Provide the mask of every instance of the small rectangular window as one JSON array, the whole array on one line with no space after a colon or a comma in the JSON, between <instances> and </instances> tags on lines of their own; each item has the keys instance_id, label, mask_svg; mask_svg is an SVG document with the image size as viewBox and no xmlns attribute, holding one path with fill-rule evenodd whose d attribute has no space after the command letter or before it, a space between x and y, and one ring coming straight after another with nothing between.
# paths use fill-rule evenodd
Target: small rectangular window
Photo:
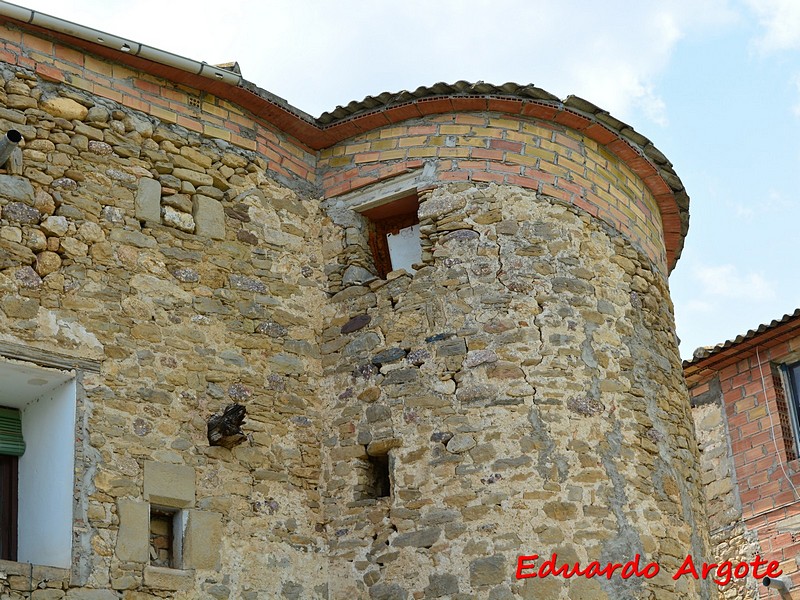
<instances>
[{"instance_id":1,"label":"small rectangular window","mask_svg":"<svg viewBox=\"0 0 800 600\"><path fill-rule=\"evenodd\" d=\"M358 476L358 484L356 490L356 499L360 500L377 499L391 497L392 493L392 486L390 472L390 458L388 454L381 454L379 455L370 455L363 459L358 460L357 468Z\"/></svg>"},{"instance_id":2,"label":"small rectangular window","mask_svg":"<svg viewBox=\"0 0 800 600\"><path fill-rule=\"evenodd\" d=\"M421 262L421 238L418 215L419 202L416 193L366 210L362 213L369 221L369 242L378 275L383 279L391 270L404 269L410 273L414 272L412 265Z\"/></svg>"},{"instance_id":3,"label":"small rectangular window","mask_svg":"<svg viewBox=\"0 0 800 600\"><path fill-rule=\"evenodd\" d=\"M151 506L150 511L150 564L154 566L173 568L181 568L181 561L183 529L182 514L180 510L170 508Z\"/></svg>"}]
</instances>

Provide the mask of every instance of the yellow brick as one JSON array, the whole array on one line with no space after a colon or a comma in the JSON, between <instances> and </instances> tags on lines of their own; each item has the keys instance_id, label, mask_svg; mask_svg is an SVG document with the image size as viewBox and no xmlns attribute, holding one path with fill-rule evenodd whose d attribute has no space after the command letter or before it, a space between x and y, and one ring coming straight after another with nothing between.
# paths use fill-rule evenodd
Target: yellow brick
<instances>
[{"instance_id":1,"label":"yellow brick","mask_svg":"<svg viewBox=\"0 0 800 600\"><path fill-rule=\"evenodd\" d=\"M204 135L229 141L231 140L231 132L214 126L208 125L203 125L203 131Z\"/></svg>"},{"instance_id":2,"label":"yellow brick","mask_svg":"<svg viewBox=\"0 0 800 600\"><path fill-rule=\"evenodd\" d=\"M618 203L617 208L622 212L630 219L634 221L644 222L644 216L639 209L635 207L635 205L626 204L622 203Z\"/></svg>"},{"instance_id":3,"label":"yellow brick","mask_svg":"<svg viewBox=\"0 0 800 600\"><path fill-rule=\"evenodd\" d=\"M120 65L115 64L112 68L113 77L117 79L126 79L134 77L136 74L131 70L127 68Z\"/></svg>"},{"instance_id":4,"label":"yellow brick","mask_svg":"<svg viewBox=\"0 0 800 600\"><path fill-rule=\"evenodd\" d=\"M478 117L473 115L463 114L458 114L456 117L456 122L460 124L471 125L483 125L486 121L484 117Z\"/></svg>"},{"instance_id":5,"label":"yellow brick","mask_svg":"<svg viewBox=\"0 0 800 600\"><path fill-rule=\"evenodd\" d=\"M520 142L529 145L535 145L540 138L539 138L527 133L522 133L514 131L506 131L505 136L505 140Z\"/></svg>"},{"instance_id":6,"label":"yellow brick","mask_svg":"<svg viewBox=\"0 0 800 600\"><path fill-rule=\"evenodd\" d=\"M470 155L470 149L466 147L457 147L453 148L445 147L440 147L438 152L438 156L445 158L468 158Z\"/></svg>"},{"instance_id":7,"label":"yellow brick","mask_svg":"<svg viewBox=\"0 0 800 600\"><path fill-rule=\"evenodd\" d=\"M585 151L585 156L587 160L587 164L590 162L596 163L597 167L605 168L608 163L608 161L601 152L590 150Z\"/></svg>"},{"instance_id":8,"label":"yellow brick","mask_svg":"<svg viewBox=\"0 0 800 600\"><path fill-rule=\"evenodd\" d=\"M588 179L576 173L572 173L570 177L573 182L579 185L588 190L592 190L594 187L593 183Z\"/></svg>"},{"instance_id":9,"label":"yellow brick","mask_svg":"<svg viewBox=\"0 0 800 600\"><path fill-rule=\"evenodd\" d=\"M110 88L105 87L95 83L94 88L94 93L121 103L123 99L123 95L119 92Z\"/></svg>"},{"instance_id":10,"label":"yellow brick","mask_svg":"<svg viewBox=\"0 0 800 600\"><path fill-rule=\"evenodd\" d=\"M55 67L63 71L75 74L81 74L84 72L83 68L67 62L58 60L53 63Z\"/></svg>"},{"instance_id":11,"label":"yellow brick","mask_svg":"<svg viewBox=\"0 0 800 600\"><path fill-rule=\"evenodd\" d=\"M651 194L648 193L644 195L643 199L645 206L649 209L652 214L660 214L657 204L655 200Z\"/></svg>"},{"instance_id":12,"label":"yellow brick","mask_svg":"<svg viewBox=\"0 0 800 600\"><path fill-rule=\"evenodd\" d=\"M385 139L372 142L370 148L374 151L388 150L396 148L397 144L397 139Z\"/></svg>"},{"instance_id":13,"label":"yellow brick","mask_svg":"<svg viewBox=\"0 0 800 600\"><path fill-rule=\"evenodd\" d=\"M566 176L568 171L562 167L555 165L545 161L540 161L539 165L539 169L546 172L562 177Z\"/></svg>"},{"instance_id":14,"label":"yellow brick","mask_svg":"<svg viewBox=\"0 0 800 600\"><path fill-rule=\"evenodd\" d=\"M238 115L245 115L244 111L239 107L229 102L222 102L222 106L230 112L230 113Z\"/></svg>"},{"instance_id":15,"label":"yellow brick","mask_svg":"<svg viewBox=\"0 0 800 600\"><path fill-rule=\"evenodd\" d=\"M597 172L589 170L587 174L588 179L592 182L594 186L598 189L607 191L609 189L610 183L608 180L600 176Z\"/></svg>"},{"instance_id":16,"label":"yellow brick","mask_svg":"<svg viewBox=\"0 0 800 600\"><path fill-rule=\"evenodd\" d=\"M553 151L559 154L566 154L570 149L560 144L543 139L539 141L539 147L544 149Z\"/></svg>"},{"instance_id":17,"label":"yellow brick","mask_svg":"<svg viewBox=\"0 0 800 600\"><path fill-rule=\"evenodd\" d=\"M573 172L581 174L585 173L585 166L582 162L574 161L562 155L558 157L558 164L564 167Z\"/></svg>"},{"instance_id":18,"label":"yellow brick","mask_svg":"<svg viewBox=\"0 0 800 600\"><path fill-rule=\"evenodd\" d=\"M345 157L340 156L336 157L331 157L329 163L331 167L341 167L352 163L352 157L348 156Z\"/></svg>"},{"instance_id":19,"label":"yellow brick","mask_svg":"<svg viewBox=\"0 0 800 600\"><path fill-rule=\"evenodd\" d=\"M406 157L407 149L394 149L380 152L380 161L401 159Z\"/></svg>"},{"instance_id":20,"label":"yellow brick","mask_svg":"<svg viewBox=\"0 0 800 600\"><path fill-rule=\"evenodd\" d=\"M519 130L522 121L504 118L500 118L490 117L488 121L490 127L499 128L509 129L514 130Z\"/></svg>"},{"instance_id":21,"label":"yellow brick","mask_svg":"<svg viewBox=\"0 0 800 600\"><path fill-rule=\"evenodd\" d=\"M345 154L352 154L369 151L371 145L367 142L362 142L362 143L347 145L345 148Z\"/></svg>"},{"instance_id":22,"label":"yellow brick","mask_svg":"<svg viewBox=\"0 0 800 600\"><path fill-rule=\"evenodd\" d=\"M554 163L555 161L556 155L554 152L535 147L531 145L527 145L525 148L524 153L526 155L539 157L549 162Z\"/></svg>"},{"instance_id":23,"label":"yellow brick","mask_svg":"<svg viewBox=\"0 0 800 600\"><path fill-rule=\"evenodd\" d=\"M408 153L408 157L432 157L436 156L437 148L423 147L418 148L413 148L409 149Z\"/></svg>"},{"instance_id":24,"label":"yellow brick","mask_svg":"<svg viewBox=\"0 0 800 600\"><path fill-rule=\"evenodd\" d=\"M208 102L202 102L202 110L211 114L224 118L228 117L228 111L212 103Z\"/></svg>"},{"instance_id":25,"label":"yellow brick","mask_svg":"<svg viewBox=\"0 0 800 600\"><path fill-rule=\"evenodd\" d=\"M173 124L177 122L177 113L152 105L151 107L150 114L164 122L173 123Z\"/></svg>"},{"instance_id":26,"label":"yellow brick","mask_svg":"<svg viewBox=\"0 0 800 600\"><path fill-rule=\"evenodd\" d=\"M379 132L381 139L388 138L397 137L401 136L405 134L405 128L401 127L393 127L384 129Z\"/></svg>"},{"instance_id":27,"label":"yellow brick","mask_svg":"<svg viewBox=\"0 0 800 600\"><path fill-rule=\"evenodd\" d=\"M93 92L94 88L94 83L88 80L78 77L72 77L70 83L73 86L79 89L86 91Z\"/></svg>"},{"instance_id":28,"label":"yellow brick","mask_svg":"<svg viewBox=\"0 0 800 600\"><path fill-rule=\"evenodd\" d=\"M520 155L518 154L506 153L505 158L506 162L508 162L530 166L536 166L538 159L535 157Z\"/></svg>"},{"instance_id":29,"label":"yellow brick","mask_svg":"<svg viewBox=\"0 0 800 600\"><path fill-rule=\"evenodd\" d=\"M243 148L253 151L257 150L257 145L256 141L248 139L237 135L233 135L235 136L231 136L231 143Z\"/></svg>"},{"instance_id":30,"label":"yellow brick","mask_svg":"<svg viewBox=\"0 0 800 600\"><path fill-rule=\"evenodd\" d=\"M604 147L597 147L597 152L607 161L611 164L615 164L619 162L619 158L611 152Z\"/></svg>"},{"instance_id":31,"label":"yellow brick","mask_svg":"<svg viewBox=\"0 0 800 600\"><path fill-rule=\"evenodd\" d=\"M471 127L464 125L448 125L439 125L439 133L443 135L460 135L466 134L471 132Z\"/></svg>"},{"instance_id":32,"label":"yellow brick","mask_svg":"<svg viewBox=\"0 0 800 600\"><path fill-rule=\"evenodd\" d=\"M610 205L616 205L617 203L616 199L611 195L611 193L605 190L596 189L595 193L605 204Z\"/></svg>"},{"instance_id":33,"label":"yellow brick","mask_svg":"<svg viewBox=\"0 0 800 600\"><path fill-rule=\"evenodd\" d=\"M620 183L624 182L627 178L623 172L617 168L617 163L612 163L604 170L610 175L612 183Z\"/></svg>"},{"instance_id":34,"label":"yellow brick","mask_svg":"<svg viewBox=\"0 0 800 600\"><path fill-rule=\"evenodd\" d=\"M498 132L496 128L484 127L472 127L470 131L470 135L497 138L498 136Z\"/></svg>"},{"instance_id":35,"label":"yellow brick","mask_svg":"<svg viewBox=\"0 0 800 600\"><path fill-rule=\"evenodd\" d=\"M480 137L471 137L459 136L457 139L457 146L463 146L485 148L487 147L487 142L486 138Z\"/></svg>"},{"instance_id":36,"label":"yellow brick","mask_svg":"<svg viewBox=\"0 0 800 600\"><path fill-rule=\"evenodd\" d=\"M85 66L86 70L96 73L111 77L113 74L113 67L108 63L97 60L86 54L85 59Z\"/></svg>"},{"instance_id":37,"label":"yellow brick","mask_svg":"<svg viewBox=\"0 0 800 600\"><path fill-rule=\"evenodd\" d=\"M586 150L595 152L598 148L598 145L596 141L582 135L582 142Z\"/></svg>"},{"instance_id":38,"label":"yellow brick","mask_svg":"<svg viewBox=\"0 0 800 600\"><path fill-rule=\"evenodd\" d=\"M544 139L551 140L554 132L552 129L550 129L532 124L531 123L523 122L522 125L522 131L536 136Z\"/></svg>"},{"instance_id":39,"label":"yellow brick","mask_svg":"<svg viewBox=\"0 0 800 600\"><path fill-rule=\"evenodd\" d=\"M307 153L295 145L291 143L287 142L283 142L279 145L290 154L295 157L302 161L307 161L308 157Z\"/></svg>"},{"instance_id":40,"label":"yellow brick","mask_svg":"<svg viewBox=\"0 0 800 600\"><path fill-rule=\"evenodd\" d=\"M427 143L427 136L412 136L399 139L399 146L402 147L420 146Z\"/></svg>"},{"instance_id":41,"label":"yellow brick","mask_svg":"<svg viewBox=\"0 0 800 600\"><path fill-rule=\"evenodd\" d=\"M334 155L333 154L333 148L327 148L321 149L319 154L320 158L320 159L324 159L329 158Z\"/></svg>"}]
</instances>

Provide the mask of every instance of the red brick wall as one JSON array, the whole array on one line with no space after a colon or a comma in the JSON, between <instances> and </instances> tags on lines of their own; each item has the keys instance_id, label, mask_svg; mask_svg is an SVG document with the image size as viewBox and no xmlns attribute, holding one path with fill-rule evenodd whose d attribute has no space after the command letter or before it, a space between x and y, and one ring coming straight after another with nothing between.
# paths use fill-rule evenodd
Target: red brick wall
<instances>
[{"instance_id":1,"label":"red brick wall","mask_svg":"<svg viewBox=\"0 0 800 600\"><path fill-rule=\"evenodd\" d=\"M776 383L780 384L780 378L773 378L773 365L795 362L800 358L800 335L794 333L794 337L778 336L760 345L722 362L724 366L704 372L704 377L697 382L690 377L690 395L696 397L708 390L708 381L718 372L730 438L731 450L742 508L742 517L748 529L757 533L764 558L780 561L785 574L794 574L794 585L800 584L800 574L796 560L800 553L800 534L792 534L786 529L798 527L787 520L800 522L800 496L796 495L781 468L782 464L795 486L800 487L800 461L791 458L787 462L786 441L791 449L792 439L785 440L779 414L781 400L776 395Z\"/></svg>"}]
</instances>

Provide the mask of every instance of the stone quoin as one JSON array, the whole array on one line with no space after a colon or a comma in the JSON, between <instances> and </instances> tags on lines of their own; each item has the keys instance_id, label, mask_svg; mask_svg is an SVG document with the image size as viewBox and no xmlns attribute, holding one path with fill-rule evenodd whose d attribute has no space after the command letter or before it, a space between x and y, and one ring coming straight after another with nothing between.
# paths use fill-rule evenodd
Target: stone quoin
<instances>
[{"instance_id":1,"label":"stone quoin","mask_svg":"<svg viewBox=\"0 0 800 600\"><path fill-rule=\"evenodd\" d=\"M672 578L688 554L705 561L708 545L693 426L678 351L667 278L679 258L688 226L688 196L668 160L643 135L577 96L562 100L535 86L454 83L371 97L313 118L242 78L237 65L213 67L0 2L0 131L17 130L23 138L0 176L0 402L20 421L26 452L20 457L19 526L0 568L9 597L31 599L363 599L712 598L717 589L708 579ZM662 572L648 578L516 578L517 557L527 551L570 563L658 563ZM34 464L48 464L47 439L63 442L58 484L34 474ZM32 533L43 516L54 533L51 551L37 544ZM55 420L42 407L64 409Z\"/></svg>"}]
</instances>

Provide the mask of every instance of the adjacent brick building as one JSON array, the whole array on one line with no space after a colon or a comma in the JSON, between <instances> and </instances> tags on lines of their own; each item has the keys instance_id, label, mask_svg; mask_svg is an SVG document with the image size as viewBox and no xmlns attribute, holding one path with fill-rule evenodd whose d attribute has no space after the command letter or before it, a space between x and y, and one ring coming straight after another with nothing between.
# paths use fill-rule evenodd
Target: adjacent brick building
<instances>
[{"instance_id":1,"label":"adjacent brick building","mask_svg":"<svg viewBox=\"0 0 800 600\"><path fill-rule=\"evenodd\" d=\"M797 559L800 554L800 495L796 488L800 483L798 456L798 408L800 402L794 369L800 362L800 310L712 348L699 349L692 360L683 364L691 397L701 455L702 474L715 557L722 560L750 559L756 554L781 563L781 567L796 585L800 584ZM756 598L759 594L756 582L751 579L736 582L725 590L725 598ZM761 596L767 596L767 588L761 588Z\"/></svg>"},{"instance_id":2,"label":"adjacent brick building","mask_svg":"<svg viewBox=\"0 0 800 600\"><path fill-rule=\"evenodd\" d=\"M534 86L455 83L368 98L314 118L243 79L235 68L214 67L0 2L0 131L17 130L24 140L0 173L0 404L5 408L4 481L20 483L0 505L19 530L3 539L5 586L13 598L89 600L176 598L307 599L711 598L710 581L670 577L689 553L701 561L709 547L691 415L677 349L667 277L679 258L688 226L688 197L667 159L649 140L588 101L573 97L562 100ZM535 553L571 563L656 561L662 570L656 578L514 578L518 555Z\"/></svg>"}]
</instances>

